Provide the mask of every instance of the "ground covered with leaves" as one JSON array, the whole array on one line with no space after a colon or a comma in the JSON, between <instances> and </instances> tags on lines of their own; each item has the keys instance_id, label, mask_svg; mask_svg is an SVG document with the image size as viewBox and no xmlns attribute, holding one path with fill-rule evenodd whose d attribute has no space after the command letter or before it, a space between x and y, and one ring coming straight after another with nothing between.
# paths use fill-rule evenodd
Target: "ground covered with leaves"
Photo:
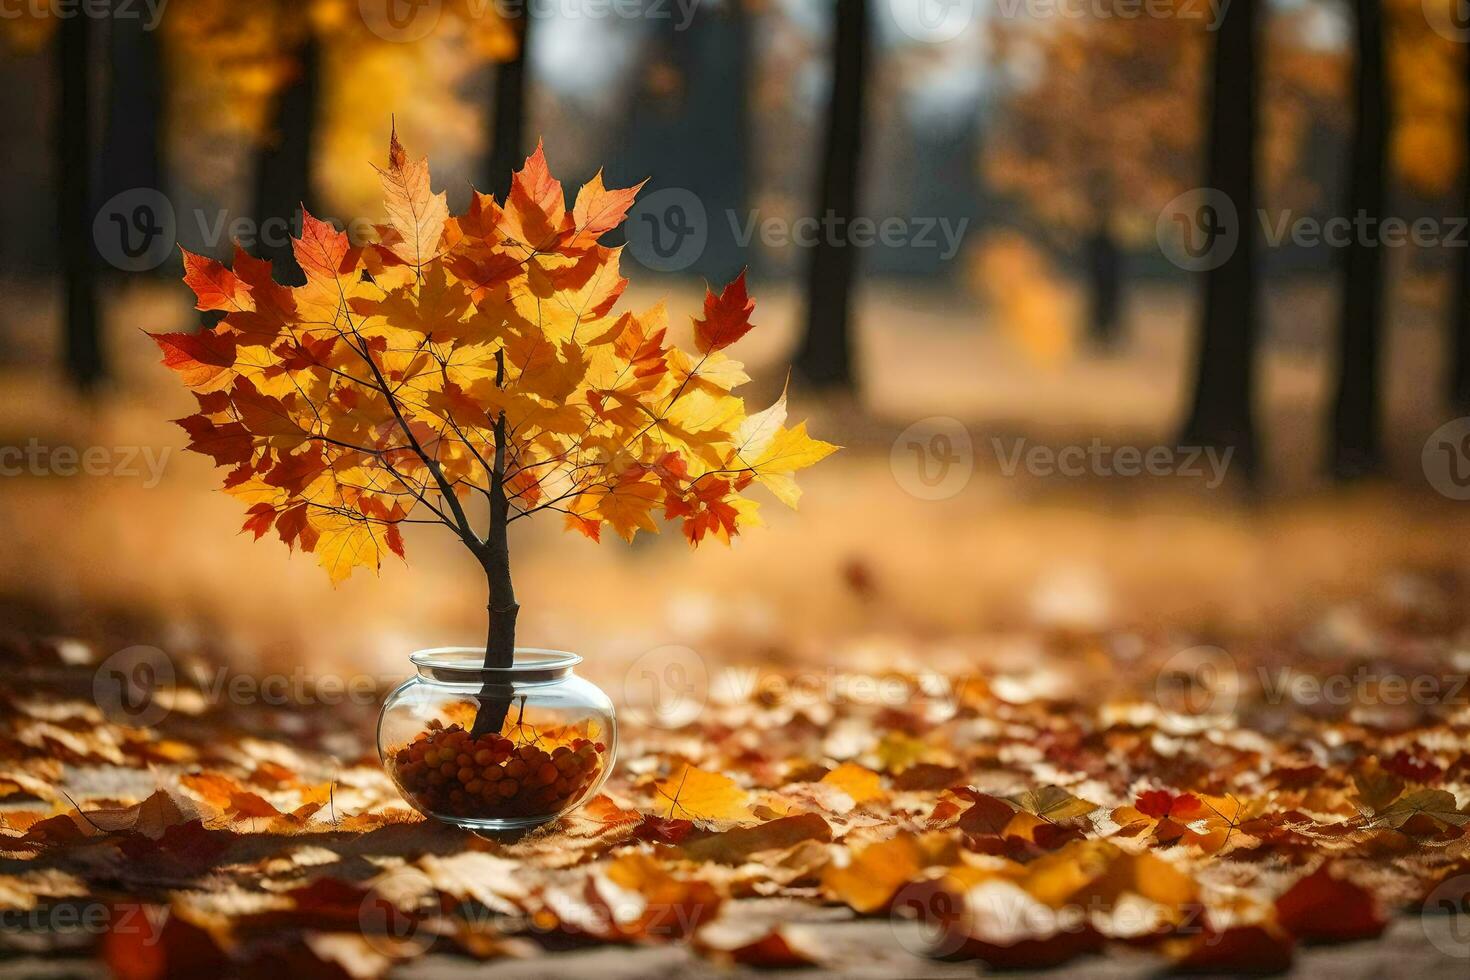
<instances>
[{"instance_id":1,"label":"ground covered with leaves","mask_svg":"<svg viewBox=\"0 0 1470 980\"><path fill-rule=\"evenodd\" d=\"M1416 974L1464 976L1470 864L1470 713L1461 582L1429 577L1308 624L1252 637L1055 629L1039 639L1042 658L1019 674L981 666L963 673L865 675L753 665L715 671L685 712L625 711L617 768L600 797L558 823L517 838L487 839L425 821L403 803L376 759L371 699L322 698L306 687L287 705L221 685L209 662L176 657L177 684L157 691L149 726L123 725L97 687L102 653L75 641L19 636L6 640L0 728L0 941L23 970L43 960L130 977L251 974L278 967L302 975L369 977L410 970L449 975L691 975L733 964L740 970L824 969L843 975L963 975L977 968L1081 968L1091 973L1341 971L1412 968ZM1059 687L1048 678L1092 672L1086 684Z\"/></svg>"}]
</instances>

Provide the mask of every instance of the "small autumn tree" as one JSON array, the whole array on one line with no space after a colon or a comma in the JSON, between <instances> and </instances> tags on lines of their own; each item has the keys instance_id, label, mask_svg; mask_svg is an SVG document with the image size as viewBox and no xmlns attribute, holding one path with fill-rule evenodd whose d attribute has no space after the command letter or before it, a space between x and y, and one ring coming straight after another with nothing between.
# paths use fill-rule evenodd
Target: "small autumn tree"
<instances>
[{"instance_id":1,"label":"small autumn tree","mask_svg":"<svg viewBox=\"0 0 1470 980\"><path fill-rule=\"evenodd\" d=\"M376 227L376 241L359 247L331 225L307 214L293 252L308 281L296 288L274 282L269 264L236 249L233 268L186 252L186 280L198 297L197 309L225 314L216 327L198 333L152 335L198 402L199 411L179 421L197 450L228 470L223 489L250 506L244 528L260 538L273 529L286 544L315 554L335 584L358 566L378 567L387 551L403 557L402 524L442 523L455 533L485 571L489 592L485 665L502 668L513 663L517 614L507 537L510 523L545 512L560 512L566 525L598 541L604 524L630 542L639 530L658 531L657 516L679 521L691 546L713 537L724 541L758 520L756 502L743 496L757 482L793 508L800 494L792 475L836 448L808 436L804 423L787 428L785 397L754 415L732 391L749 377L724 350L752 329L744 274L704 302L703 315L693 320L695 353L666 343L667 317L661 304L641 314L613 312L627 282L618 271L620 249L601 246L597 240L622 222L639 188L606 190L599 175L581 188L570 211L539 147L514 178L506 202L475 192L467 214L450 216L444 193L432 193L427 160L409 162L395 134L381 179L389 223ZM489 505L483 532L466 504L478 496ZM500 727L482 711L476 729Z\"/></svg>"}]
</instances>

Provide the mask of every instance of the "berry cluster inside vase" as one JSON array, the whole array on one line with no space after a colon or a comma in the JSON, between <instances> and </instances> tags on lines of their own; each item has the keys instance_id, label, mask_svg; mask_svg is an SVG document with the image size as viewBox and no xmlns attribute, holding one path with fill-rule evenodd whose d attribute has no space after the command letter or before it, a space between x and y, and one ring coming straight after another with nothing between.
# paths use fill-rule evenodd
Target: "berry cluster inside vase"
<instances>
[{"instance_id":1,"label":"berry cluster inside vase","mask_svg":"<svg viewBox=\"0 0 1470 980\"><path fill-rule=\"evenodd\" d=\"M521 729L475 736L457 723L446 727L436 720L389 755L389 771L408 801L425 814L469 826L488 821L508 827L527 827L546 822L580 803L598 782L605 763L606 746L601 742L568 733L557 739Z\"/></svg>"}]
</instances>

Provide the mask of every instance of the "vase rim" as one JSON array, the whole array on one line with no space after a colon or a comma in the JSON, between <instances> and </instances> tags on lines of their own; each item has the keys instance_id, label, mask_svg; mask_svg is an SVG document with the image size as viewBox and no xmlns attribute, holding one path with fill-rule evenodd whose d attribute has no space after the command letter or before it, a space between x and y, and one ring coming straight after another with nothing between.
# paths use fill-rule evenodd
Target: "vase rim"
<instances>
[{"instance_id":1,"label":"vase rim","mask_svg":"<svg viewBox=\"0 0 1470 980\"><path fill-rule=\"evenodd\" d=\"M506 680L527 681L537 678L564 675L582 662L582 657L568 651L531 647L515 647L513 664L503 667L487 667L483 661L485 648L455 646L421 649L410 654L410 661L423 672L442 678L470 680L476 676L502 677Z\"/></svg>"}]
</instances>

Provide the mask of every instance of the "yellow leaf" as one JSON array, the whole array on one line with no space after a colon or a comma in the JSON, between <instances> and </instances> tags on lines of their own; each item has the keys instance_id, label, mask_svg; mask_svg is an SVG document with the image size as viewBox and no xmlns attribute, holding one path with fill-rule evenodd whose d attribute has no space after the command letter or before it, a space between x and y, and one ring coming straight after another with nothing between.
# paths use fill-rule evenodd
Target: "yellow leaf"
<instances>
[{"instance_id":1,"label":"yellow leaf","mask_svg":"<svg viewBox=\"0 0 1470 980\"><path fill-rule=\"evenodd\" d=\"M821 783L837 786L858 804L871 800L880 799L886 796L879 774L854 763L844 763L822 778Z\"/></svg>"},{"instance_id":2,"label":"yellow leaf","mask_svg":"<svg viewBox=\"0 0 1470 980\"><path fill-rule=\"evenodd\" d=\"M708 772L692 766L686 766L682 770L655 786L660 807L667 804L667 817L692 820L749 820L754 817L748 807L749 794L731 779L721 774Z\"/></svg>"},{"instance_id":3,"label":"yellow leaf","mask_svg":"<svg viewBox=\"0 0 1470 980\"><path fill-rule=\"evenodd\" d=\"M905 832L894 837L871 844L852 854L846 866L830 865L822 877L823 890L831 897L864 914L872 914L884 910L904 885L919 878L927 867L946 867L959 861L951 843L940 836L922 838Z\"/></svg>"},{"instance_id":4,"label":"yellow leaf","mask_svg":"<svg viewBox=\"0 0 1470 980\"><path fill-rule=\"evenodd\" d=\"M391 224L399 238L387 246L404 262L416 267L422 267L437 255L446 222L449 216L446 195L442 192L436 195L431 190L427 158L411 164L394 131L390 140L389 168L378 169L385 196L385 207Z\"/></svg>"},{"instance_id":5,"label":"yellow leaf","mask_svg":"<svg viewBox=\"0 0 1470 980\"><path fill-rule=\"evenodd\" d=\"M656 533L660 529L650 513L661 497L660 488L655 480L640 479L622 483L595 496L597 514L611 526L618 535L631 542L639 529Z\"/></svg>"},{"instance_id":6,"label":"yellow leaf","mask_svg":"<svg viewBox=\"0 0 1470 980\"><path fill-rule=\"evenodd\" d=\"M835 445L808 437L803 421L793 429L780 429L751 468L755 471L757 480L787 506L795 508L799 502L800 491L791 475L794 471L811 466L825 458L837 449Z\"/></svg>"},{"instance_id":7,"label":"yellow leaf","mask_svg":"<svg viewBox=\"0 0 1470 980\"><path fill-rule=\"evenodd\" d=\"M378 570L385 553L390 550L387 538L390 528L366 519L359 519L338 514L324 512L309 519L320 535L313 549L320 564L327 572L334 586L347 579L355 568L360 566Z\"/></svg>"}]
</instances>

